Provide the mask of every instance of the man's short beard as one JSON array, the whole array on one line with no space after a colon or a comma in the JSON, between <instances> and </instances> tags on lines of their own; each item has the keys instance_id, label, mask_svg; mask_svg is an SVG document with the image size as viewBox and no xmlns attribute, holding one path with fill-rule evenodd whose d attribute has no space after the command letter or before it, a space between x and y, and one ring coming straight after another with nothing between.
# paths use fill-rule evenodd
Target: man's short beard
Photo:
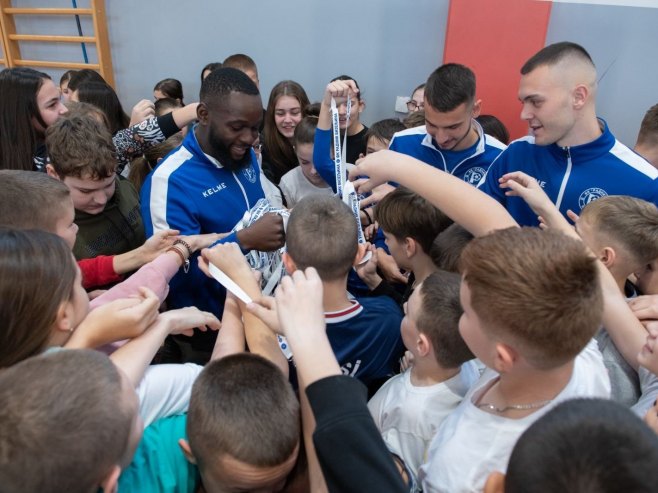
<instances>
[{"instance_id":1,"label":"man's short beard","mask_svg":"<svg viewBox=\"0 0 658 493\"><path fill-rule=\"evenodd\" d=\"M244 153L244 156L237 160L232 158L228 150L223 145L220 149L216 148L213 157L219 161L223 167L232 172L239 171L247 167L251 164L251 152L248 151Z\"/></svg>"}]
</instances>

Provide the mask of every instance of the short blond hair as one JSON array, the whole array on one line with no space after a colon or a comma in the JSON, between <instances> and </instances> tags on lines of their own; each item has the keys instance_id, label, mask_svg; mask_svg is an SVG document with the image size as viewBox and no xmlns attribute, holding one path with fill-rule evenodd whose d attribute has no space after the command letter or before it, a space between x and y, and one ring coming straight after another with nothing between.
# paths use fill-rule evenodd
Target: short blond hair
<instances>
[{"instance_id":1,"label":"short blond hair","mask_svg":"<svg viewBox=\"0 0 658 493\"><path fill-rule=\"evenodd\" d=\"M603 235L623 248L625 252L632 256L631 260L638 264L646 263L658 258L658 208L653 204L644 200L628 196L615 195L603 197L588 204L581 211L580 219L586 222L594 231L599 236Z\"/></svg>"}]
</instances>

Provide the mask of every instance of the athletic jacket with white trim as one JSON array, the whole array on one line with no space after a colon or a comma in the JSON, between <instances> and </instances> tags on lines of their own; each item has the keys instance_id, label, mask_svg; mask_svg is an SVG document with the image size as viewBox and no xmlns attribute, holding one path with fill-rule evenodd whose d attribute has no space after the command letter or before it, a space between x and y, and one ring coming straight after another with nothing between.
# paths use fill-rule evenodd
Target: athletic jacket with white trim
<instances>
[{"instance_id":1,"label":"athletic jacket with white trim","mask_svg":"<svg viewBox=\"0 0 658 493\"><path fill-rule=\"evenodd\" d=\"M520 197L505 197L505 190L499 187L499 178L511 171L522 171L535 178L563 215L570 209L577 213L590 202L606 195L628 195L658 204L658 170L640 156L615 139L604 120L600 120L603 134L591 143L564 148L554 144L543 146L535 145L533 137L525 137L514 141L494 162L478 187L502 204L520 225L538 226L538 218Z\"/></svg>"},{"instance_id":2,"label":"athletic jacket with white trim","mask_svg":"<svg viewBox=\"0 0 658 493\"><path fill-rule=\"evenodd\" d=\"M264 195L260 181L260 171L253 151L251 151L251 163L243 169L233 172L225 168L214 158L204 153L193 131L188 134L180 147L170 153L147 178L141 190L142 215L147 236L151 236L154 232L169 228L180 230L181 235L228 232L241 220L246 211L253 207ZM198 269L196 258L191 258L189 273L180 272L172 279L170 286L169 307L174 308L195 306L202 310L209 311L218 316L222 316L225 291L216 281L207 277ZM238 242L235 234L231 234L221 242Z\"/></svg>"},{"instance_id":3,"label":"athletic jacket with white trim","mask_svg":"<svg viewBox=\"0 0 658 493\"><path fill-rule=\"evenodd\" d=\"M479 138L475 145L461 151L441 150L434 145L432 136L427 133L425 126L416 127L398 132L394 135L389 145L389 149L418 159L434 167L458 177L471 184L477 185L483 177L491 164L507 146L493 137L485 134L477 121L473 120L473 126L478 133Z\"/></svg>"}]
</instances>

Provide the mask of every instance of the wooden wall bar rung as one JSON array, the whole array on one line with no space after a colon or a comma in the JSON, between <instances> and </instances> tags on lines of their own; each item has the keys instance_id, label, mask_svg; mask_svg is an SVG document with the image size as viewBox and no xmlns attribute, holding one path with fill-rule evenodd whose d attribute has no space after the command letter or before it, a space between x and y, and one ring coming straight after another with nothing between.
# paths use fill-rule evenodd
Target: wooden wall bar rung
<instances>
[{"instance_id":1,"label":"wooden wall bar rung","mask_svg":"<svg viewBox=\"0 0 658 493\"><path fill-rule=\"evenodd\" d=\"M53 42L82 43L82 42L95 43L97 38L93 36L74 36L52 35L41 35L19 34L13 34L8 36L10 40L17 41Z\"/></svg>"},{"instance_id":2,"label":"wooden wall bar rung","mask_svg":"<svg viewBox=\"0 0 658 493\"><path fill-rule=\"evenodd\" d=\"M18 8L12 6L12 0L0 0L0 43L2 47L0 54L0 63L8 67L42 67L62 69L90 69L98 71L110 86L114 86L114 78L104 0L89 0L89 8L35 8ZM94 32L92 36L18 34L13 17L20 15L29 16L84 16L91 17ZM98 63L89 63L39 60L27 60L22 58L19 42L66 43L89 43L95 46ZM43 23L46 19L36 21Z\"/></svg>"},{"instance_id":3,"label":"wooden wall bar rung","mask_svg":"<svg viewBox=\"0 0 658 493\"><path fill-rule=\"evenodd\" d=\"M3 9L5 14L16 15L93 15L93 10L88 8L19 8L9 7Z\"/></svg>"},{"instance_id":4,"label":"wooden wall bar rung","mask_svg":"<svg viewBox=\"0 0 658 493\"><path fill-rule=\"evenodd\" d=\"M29 67L31 66L55 68L60 68L75 69L79 70L84 69L100 70L100 64L68 62L45 61L35 60L14 60L13 62L15 66L25 66Z\"/></svg>"}]
</instances>

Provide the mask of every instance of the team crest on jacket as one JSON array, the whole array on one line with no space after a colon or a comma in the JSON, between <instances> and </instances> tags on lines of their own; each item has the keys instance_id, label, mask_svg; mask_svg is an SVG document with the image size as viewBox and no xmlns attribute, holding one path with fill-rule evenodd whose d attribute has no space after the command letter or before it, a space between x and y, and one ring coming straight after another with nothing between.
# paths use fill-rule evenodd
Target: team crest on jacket
<instances>
[{"instance_id":1,"label":"team crest on jacket","mask_svg":"<svg viewBox=\"0 0 658 493\"><path fill-rule=\"evenodd\" d=\"M242 172L245 178L251 183L255 183L257 178L257 177L256 173L252 167L250 167L243 169Z\"/></svg>"},{"instance_id":2,"label":"team crest on jacket","mask_svg":"<svg viewBox=\"0 0 658 493\"><path fill-rule=\"evenodd\" d=\"M474 167L466 171L464 175L464 181L474 185L477 185L482 179L485 176L486 172L483 168L479 167Z\"/></svg>"},{"instance_id":3,"label":"team crest on jacket","mask_svg":"<svg viewBox=\"0 0 658 493\"><path fill-rule=\"evenodd\" d=\"M595 200L608 195L606 191L600 188L589 188L581 193L579 197L579 203L580 209L583 209L586 205Z\"/></svg>"}]
</instances>

